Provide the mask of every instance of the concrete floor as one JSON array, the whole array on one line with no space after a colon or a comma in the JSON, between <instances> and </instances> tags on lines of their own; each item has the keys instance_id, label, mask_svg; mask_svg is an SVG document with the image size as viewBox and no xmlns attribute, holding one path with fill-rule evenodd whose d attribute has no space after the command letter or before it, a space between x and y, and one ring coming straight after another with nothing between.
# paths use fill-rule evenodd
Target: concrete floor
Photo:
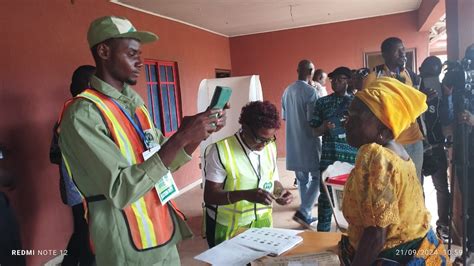
<instances>
[{"instance_id":1,"label":"concrete floor","mask_svg":"<svg viewBox=\"0 0 474 266\"><path fill-rule=\"evenodd\" d=\"M179 196L176 201L181 211L186 215L188 224L195 235L193 239L186 240L180 243L178 247L182 265L206 265L192 258L208 248L206 240L201 237L202 216L203 212L201 205L203 201L203 191L199 185L189 191ZM280 179L283 185L293 193L295 200L288 206L280 206L275 203L273 213L274 227L293 229L302 229L298 224L292 220L292 216L297 209L300 203L299 198L298 191L293 185L294 177L294 173L286 170L284 157L277 160L280 175ZM425 178L424 188L425 192L427 206L432 215L432 225L434 228L437 217L437 213L436 194L432 183L431 178ZM313 208L313 215L317 216L317 208ZM335 228L334 221L333 228Z\"/></svg>"}]
</instances>

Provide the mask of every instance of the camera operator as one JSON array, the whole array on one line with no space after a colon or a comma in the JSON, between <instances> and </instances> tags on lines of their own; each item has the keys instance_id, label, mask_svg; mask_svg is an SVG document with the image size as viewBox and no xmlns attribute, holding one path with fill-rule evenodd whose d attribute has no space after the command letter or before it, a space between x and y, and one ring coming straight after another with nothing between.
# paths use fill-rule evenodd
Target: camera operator
<instances>
[{"instance_id":1,"label":"camera operator","mask_svg":"<svg viewBox=\"0 0 474 266\"><path fill-rule=\"evenodd\" d=\"M467 238L467 249L468 251L466 264L470 265L474 263L474 171L474 165L469 163L474 161L474 131L472 128L474 125L474 96L471 91L465 90L466 80L466 71L472 73L474 70L474 64L463 65L461 70L461 65L457 64L458 67L452 67L448 71L443 81L443 101L441 114L443 120L448 121L451 126L467 124L468 143L458 141L454 148L455 152L456 166L468 164L467 177L467 188L463 184L463 178L462 167L456 167L456 176L458 180L461 193L467 193L467 197L463 197L463 204L467 204L467 217L468 215L466 236ZM471 44L466 50L464 62L474 61L474 44ZM457 148L467 148L468 158L463 158L457 150ZM461 100L452 100L458 95L462 95ZM461 137L456 134L456 138Z\"/></svg>"},{"instance_id":2,"label":"camera operator","mask_svg":"<svg viewBox=\"0 0 474 266\"><path fill-rule=\"evenodd\" d=\"M426 127L424 149L424 155L422 172L423 176L431 176L436 192L437 197L438 215L437 226L436 231L439 237L445 242L447 242L449 235L448 227L449 221L448 217L450 193L448 188L447 175L447 167L448 169L446 154L444 147L445 139L442 129L442 121L440 121L440 105L442 100L441 83L439 79L442 69L442 62L437 56L429 56L423 62L419 69L421 79L420 90L428 96L427 104L429 109L423 115Z\"/></svg>"}]
</instances>

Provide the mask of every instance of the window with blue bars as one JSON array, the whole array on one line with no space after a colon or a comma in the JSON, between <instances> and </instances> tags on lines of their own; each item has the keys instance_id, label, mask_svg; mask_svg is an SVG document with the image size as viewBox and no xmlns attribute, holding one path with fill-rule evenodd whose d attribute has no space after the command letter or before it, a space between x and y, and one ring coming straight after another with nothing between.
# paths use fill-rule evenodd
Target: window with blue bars
<instances>
[{"instance_id":1,"label":"window with blue bars","mask_svg":"<svg viewBox=\"0 0 474 266\"><path fill-rule=\"evenodd\" d=\"M177 131L181 121L181 106L180 91L178 79L177 63L175 62L151 60L145 60L145 68L148 99L148 108L156 126L166 137L170 136Z\"/></svg>"}]
</instances>

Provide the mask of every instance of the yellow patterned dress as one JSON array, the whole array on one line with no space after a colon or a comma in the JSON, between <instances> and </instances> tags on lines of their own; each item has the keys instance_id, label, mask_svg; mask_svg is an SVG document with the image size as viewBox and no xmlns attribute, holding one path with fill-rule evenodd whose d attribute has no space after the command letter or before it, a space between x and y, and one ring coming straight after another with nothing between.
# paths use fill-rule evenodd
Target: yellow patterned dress
<instances>
[{"instance_id":1,"label":"yellow patterned dress","mask_svg":"<svg viewBox=\"0 0 474 266\"><path fill-rule=\"evenodd\" d=\"M356 159L355 167L352 171L345 185L342 210L349 225L348 236L340 242L346 246L342 248L342 255L347 257L350 261L356 250L365 228L375 226L387 229L386 240L378 259L409 265L414 259L428 262L428 258L434 259L432 265L438 265L449 264L443 245L438 241L436 236L430 228L430 213L425 207L422 188L418 180L413 162L404 160L391 150L380 145L374 143L361 146Z\"/></svg>"}]
</instances>

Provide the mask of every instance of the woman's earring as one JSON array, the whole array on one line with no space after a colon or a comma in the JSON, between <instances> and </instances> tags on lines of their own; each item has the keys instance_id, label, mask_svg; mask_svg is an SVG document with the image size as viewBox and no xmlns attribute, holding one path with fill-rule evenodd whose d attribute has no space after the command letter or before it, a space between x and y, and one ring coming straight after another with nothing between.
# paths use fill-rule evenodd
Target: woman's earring
<instances>
[{"instance_id":1,"label":"woman's earring","mask_svg":"<svg viewBox=\"0 0 474 266\"><path fill-rule=\"evenodd\" d=\"M385 144L384 142L385 142L384 138L382 134L379 134L378 139L379 137L380 143Z\"/></svg>"}]
</instances>

